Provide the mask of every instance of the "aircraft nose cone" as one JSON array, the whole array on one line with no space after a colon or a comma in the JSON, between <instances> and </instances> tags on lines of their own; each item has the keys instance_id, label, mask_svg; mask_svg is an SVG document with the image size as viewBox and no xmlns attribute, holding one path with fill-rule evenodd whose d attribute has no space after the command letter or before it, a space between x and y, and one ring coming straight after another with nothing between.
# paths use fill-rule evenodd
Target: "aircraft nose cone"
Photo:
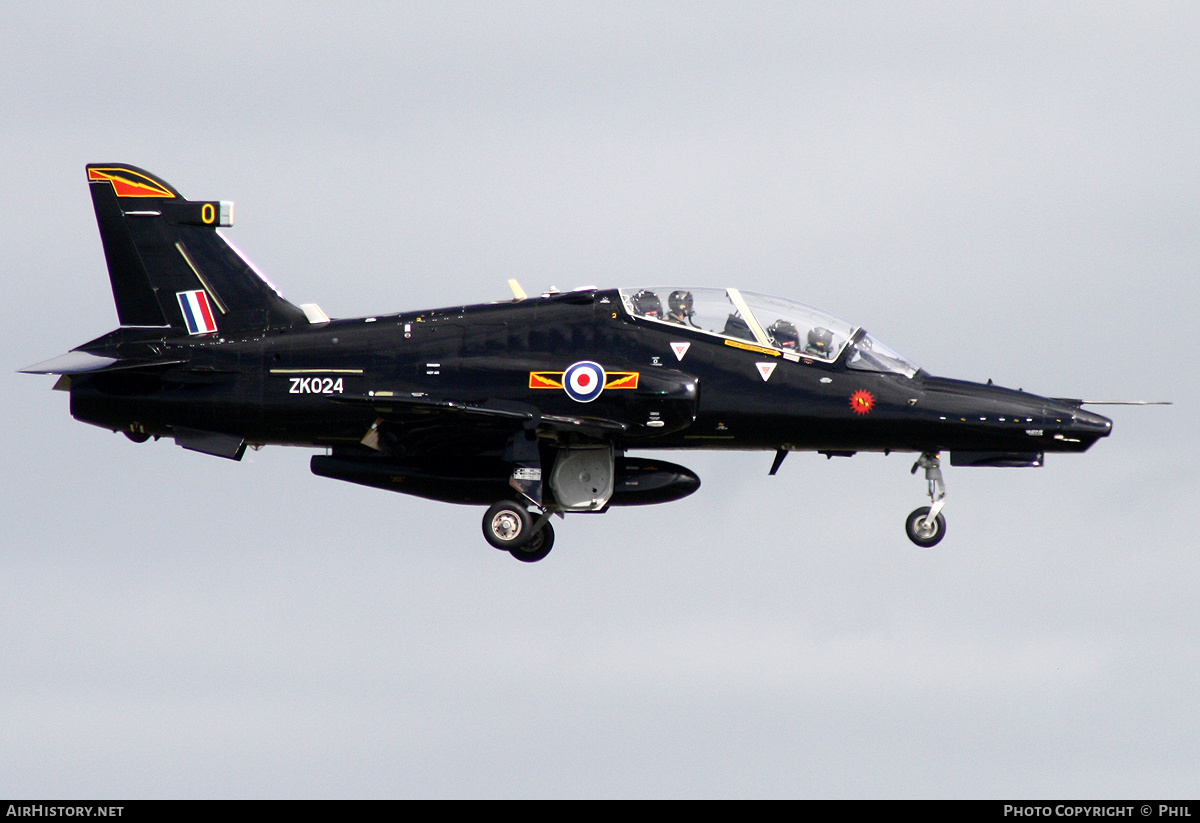
<instances>
[{"instance_id":1,"label":"aircraft nose cone","mask_svg":"<svg viewBox=\"0 0 1200 823\"><path fill-rule=\"evenodd\" d=\"M1059 428L1057 432L1053 435L1056 440L1063 441L1063 445L1072 444L1064 450L1085 450L1102 437L1107 437L1111 432L1112 422L1109 418L1076 407L1071 410L1071 419Z\"/></svg>"},{"instance_id":2,"label":"aircraft nose cone","mask_svg":"<svg viewBox=\"0 0 1200 823\"><path fill-rule=\"evenodd\" d=\"M1096 437L1108 436L1111 432L1112 422L1109 418L1082 409L1078 409L1073 412L1073 422L1072 429L1078 432L1092 435Z\"/></svg>"}]
</instances>

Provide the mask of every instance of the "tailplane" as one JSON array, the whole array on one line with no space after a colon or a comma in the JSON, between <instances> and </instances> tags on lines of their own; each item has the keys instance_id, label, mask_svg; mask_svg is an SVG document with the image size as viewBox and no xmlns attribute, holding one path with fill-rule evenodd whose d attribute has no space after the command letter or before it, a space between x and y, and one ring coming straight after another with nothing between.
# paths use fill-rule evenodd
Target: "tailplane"
<instances>
[{"instance_id":1,"label":"tailplane","mask_svg":"<svg viewBox=\"0 0 1200 823\"><path fill-rule=\"evenodd\" d=\"M233 204L227 201L188 201L164 180L129 164L89 164L86 169L118 314L121 326L166 327L187 335L248 333L307 324L310 320L304 310L286 300L217 229L232 225Z\"/></svg>"}]
</instances>

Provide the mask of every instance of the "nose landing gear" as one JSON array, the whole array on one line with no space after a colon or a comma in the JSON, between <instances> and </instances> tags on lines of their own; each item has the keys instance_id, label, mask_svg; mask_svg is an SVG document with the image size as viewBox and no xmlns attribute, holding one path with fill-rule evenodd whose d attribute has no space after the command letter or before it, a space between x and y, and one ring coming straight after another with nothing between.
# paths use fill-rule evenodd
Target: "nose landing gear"
<instances>
[{"instance_id":1,"label":"nose landing gear","mask_svg":"<svg viewBox=\"0 0 1200 823\"><path fill-rule=\"evenodd\" d=\"M916 509L908 517L906 523L906 531L909 538L914 544L924 548L929 548L940 542L945 535L946 523L941 511L945 504L945 486L940 466L940 453L925 452L913 466L911 471L914 475L919 467L924 469L928 487L928 492L932 505Z\"/></svg>"}]
</instances>

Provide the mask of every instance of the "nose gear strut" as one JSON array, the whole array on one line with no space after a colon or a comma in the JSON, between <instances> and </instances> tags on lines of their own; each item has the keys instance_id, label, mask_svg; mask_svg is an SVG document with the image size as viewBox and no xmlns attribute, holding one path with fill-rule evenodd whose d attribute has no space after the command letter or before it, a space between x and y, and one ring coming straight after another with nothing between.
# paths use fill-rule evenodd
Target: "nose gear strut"
<instances>
[{"instance_id":1,"label":"nose gear strut","mask_svg":"<svg viewBox=\"0 0 1200 823\"><path fill-rule=\"evenodd\" d=\"M931 506L918 508L909 515L906 522L906 531L910 540L917 545L926 548L934 546L944 537L946 529L945 519L941 512L945 504L946 490L940 466L940 453L926 452L921 455L912 468L911 473L915 474L918 468L924 468L927 482Z\"/></svg>"}]
</instances>

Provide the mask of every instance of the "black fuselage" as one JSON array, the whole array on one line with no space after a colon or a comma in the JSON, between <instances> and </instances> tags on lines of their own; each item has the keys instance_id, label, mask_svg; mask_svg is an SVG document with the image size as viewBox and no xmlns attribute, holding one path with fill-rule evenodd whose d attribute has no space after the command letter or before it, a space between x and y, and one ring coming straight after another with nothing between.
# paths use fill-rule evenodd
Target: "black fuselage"
<instances>
[{"instance_id":1,"label":"black fuselage","mask_svg":"<svg viewBox=\"0 0 1200 823\"><path fill-rule=\"evenodd\" d=\"M702 331L647 322L626 315L615 292L600 291L312 325L238 339L207 337L145 339L142 330L123 329L82 348L100 352L120 350L123 356L180 361L173 365L75 376L72 382L72 414L82 420L111 429L169 436L176 427L226 433L251 443L355 448L383 409L391 412L395 437L415 452L458 444L464 450L500 450L504 440L493 420L483 421L478 439L460 426L447 427L418 402L452 401L467 406L502 403L527 404L541 413L620 421L628 428L611 438L619 449L771 449L824 451L1013 452L1082 451L1110 431L1111 422L1072 403L994 386L927 376L850 370L842 360L787 359L768 349L717 338ZM532 373L560 372L579 361L595 361L608 372L637 373L637 389L605 391L591 402L578 402L560 388L530 388ZM690 343L682 357L675 356L671 343Z\"/></svg>"}]
</instances>

